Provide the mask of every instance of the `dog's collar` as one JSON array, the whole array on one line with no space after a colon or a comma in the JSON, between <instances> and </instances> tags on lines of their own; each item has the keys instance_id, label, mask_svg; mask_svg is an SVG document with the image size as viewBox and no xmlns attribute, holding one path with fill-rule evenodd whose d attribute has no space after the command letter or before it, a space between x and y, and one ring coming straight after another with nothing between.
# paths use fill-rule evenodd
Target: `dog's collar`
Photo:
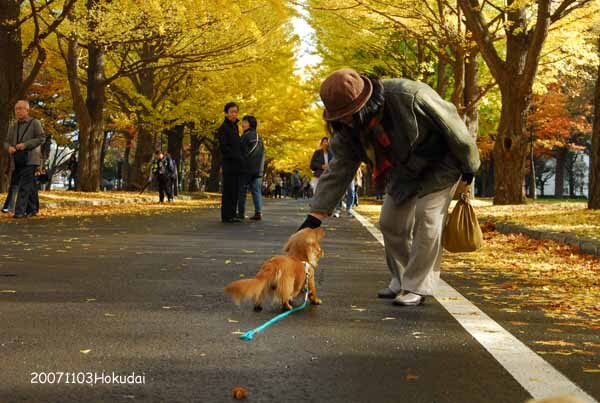
<instances>
[{"instance_id":1,"label":"dog's collar","mask_svg":"<svg viewBox=\"0 0 600 403\"><path fill-rule=\"evenodd\" d=\"M316 272L316 267L314 265L307 261L302 261L302 262L304 265L305 271L308 272L308 270L312 267Z\"/></svg>"}]
</instances>

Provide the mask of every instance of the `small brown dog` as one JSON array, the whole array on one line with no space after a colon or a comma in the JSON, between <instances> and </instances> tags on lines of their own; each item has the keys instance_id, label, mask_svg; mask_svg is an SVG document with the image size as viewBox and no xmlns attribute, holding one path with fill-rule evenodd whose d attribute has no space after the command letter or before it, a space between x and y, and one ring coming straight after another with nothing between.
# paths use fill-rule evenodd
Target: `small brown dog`
<instances>
[{"instance_id":1,"label":"small brown dog","mask_svg":"<svg viewBox=\"0 0 600 403\"><path fill-rule=\"evenodd\" d=\"M320 228L314 229L306 228L290 236L284 248L284 252L287 252L287 256L275 256L263 263L255 278L238 280L226 285L225 292L238 304L244 301L252 301L256 311L261 311L262 303L269 296L274 301L280 302L284 310L292 309L292 300L302 292L306 281L305 263L308 263L309 282L308 280L309 298L311 303L317 305L323 302L316 296L315 279L315 269L319 260L324 254L319 243L324 236L324 230Z\"/></svg>"}]
</instances>

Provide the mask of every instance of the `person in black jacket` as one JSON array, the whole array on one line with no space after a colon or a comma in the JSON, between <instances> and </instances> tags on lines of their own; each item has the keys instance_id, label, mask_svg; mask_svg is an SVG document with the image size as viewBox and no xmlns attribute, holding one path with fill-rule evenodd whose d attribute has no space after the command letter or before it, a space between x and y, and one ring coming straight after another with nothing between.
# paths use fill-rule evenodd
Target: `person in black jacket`
<instances>
[{"instance_id":1,"label":"person in black jacket","mask_svg":"<svg viewBox=\"0 0 600 403\"><path fill-rule=\"evenodd\" d=\"M169 154L165 154L159 149L155 151L155 156L152 162L151 171L154 178L155 178L159 188L159 202L163 204L165 194L166 194L168 202L172 202L173 200L172 177L173 179L174 164Z\"/></svg>"},{"instance_id":2,"label":"person in black jacket","mask_svg":"<svg viewBox=\"0 0 600 403\"><path fill-rule=\"evenodd\" d=\"M320 177L327 169L329 165L330 160L332 159L332 155L329 149L329 141L328 137L323 137L321 140L319 149L315 150L311 159L310 168L313 172L315 178L315 182L313 190L316 188L316 183Z\"/></svg>"},{"instance_id":3,"label":"person in black jacket","mask_svg":"<svg viewBox=\"0 0 600 403\"><path fill-rule=\"evenodd\" d=\"M243 163L239 130L237 125L238 121L238 105L232 102L228 102L224 108L225 118L223 123L218 130L218 138L221 155L222 177L222 192L221 219L223 223L231 223L242 222L236 216L236 212L239 193L239 180L240 176L243 172Z\"/></svg>"},{"instance_id":4,"label":"person in black jacket","mask_svg":"<svg viewBox=\"0 0 600 403\"><path fill-rule=\"evenodd\" d=\"M253 220L262 220L262 204L261 183L264 170L265 154L264 145L256 130L257 126L257 121L254 116L248 115L243 117L242 124L243 134L241 138L241 143L242 153L244 160L244 172L240 177L240 191L238 203L238 210L239 218L244 218L247 190L251 191L255 213L250 219Z\"/></svg>"}]
</instances>

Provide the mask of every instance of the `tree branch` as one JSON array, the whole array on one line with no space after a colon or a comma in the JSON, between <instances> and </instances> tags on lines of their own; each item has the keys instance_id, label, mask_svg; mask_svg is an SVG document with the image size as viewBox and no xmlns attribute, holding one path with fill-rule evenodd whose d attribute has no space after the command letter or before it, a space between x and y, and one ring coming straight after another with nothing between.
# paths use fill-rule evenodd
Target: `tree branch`
<instances>
[{"instance_id":1,"label":"tree branch","mask_svg":"<svg viewBox=\"0 0 600 403\"><path fill-rule=\"evenodd\" d=\"M527 52L525 64L523 71L523 84L526 88L530 88L533 82L538 67L540 55L543 47L544 42L547 36L550 23L551 1L549 0L538 0L537 20L533 32L530 33L531 37Z\"/></svg>"},{"instance_id":2,"label":"tree branch","mask_svg":"<svg viewBox=\"0 0 600 403\"><path fill-rule=\"evenodd\" d=\"M482 12L478 0L458 0L460 6L464 13L466 20L466 25L472 33L474 39L478 45L482 55L492 74L498 82L505 82L506 74L506 68L505 63L498 54L493 44L493 40L488 29L488 25L486 22Z\"/></svg>"}]
</instances>

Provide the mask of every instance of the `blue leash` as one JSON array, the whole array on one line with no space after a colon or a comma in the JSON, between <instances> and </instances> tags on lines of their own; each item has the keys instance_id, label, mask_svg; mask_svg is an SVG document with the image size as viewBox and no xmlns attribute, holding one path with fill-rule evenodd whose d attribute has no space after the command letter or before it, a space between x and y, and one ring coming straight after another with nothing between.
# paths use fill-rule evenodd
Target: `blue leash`
<instances>
[{"instance_id":1,"label":"blue leash","mask_svg":"<svg viewBox=\"0 0 600 403\"><path fill-rule=\"evenodd\" d=\"M306 274L306 278L304 292L305 290L305 296L303 304L288 311L280 314L256 328L248 331L239 337L241 338L239 339L248 341L253 339L254 335L262 331L277 322L291 314L300 310L304 309L308 304L308 284L309 274L307 266L305 266Z\"/></svg>"}]
</instances>

